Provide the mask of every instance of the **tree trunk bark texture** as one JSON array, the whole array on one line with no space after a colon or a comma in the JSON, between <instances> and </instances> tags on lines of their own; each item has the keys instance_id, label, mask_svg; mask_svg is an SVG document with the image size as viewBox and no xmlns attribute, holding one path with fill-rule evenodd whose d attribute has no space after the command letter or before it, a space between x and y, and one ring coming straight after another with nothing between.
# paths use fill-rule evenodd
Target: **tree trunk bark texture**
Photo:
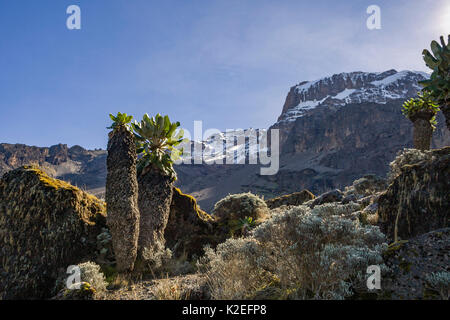
<instances>
[{"instance_id":1,"label":"tree trunk bark texture","mask_svg":"<svg viewBox=\"0 0 450 320\"><path fill-rule=\"evenodd\" d=\"M139 231L139 222L140 216L138 206L138 186L136 172L136 153L134 137L125 127L116 130L110 133L108 145L106 192L105 197L107 205L107 224L110 230L116 261L118 271L132 271L137 255Z\"/></svg>"},{"instance_id":2,"label":"tree trunk bark texture","mask_svg":"<svg viewBox=\"0 0 450 320\"><path fill-rule=\"evenodd\" d=\"M138 177L139 193L138 201L140 213L140 231L138 247L138 254L140 259L147 264L158 266L160 262L161 256L165 251L165 243L164 232L168 221L173 193L173 182L169 177L164 175L158 170L154 168L150 168Z\"/></svg>"}]
</instances>

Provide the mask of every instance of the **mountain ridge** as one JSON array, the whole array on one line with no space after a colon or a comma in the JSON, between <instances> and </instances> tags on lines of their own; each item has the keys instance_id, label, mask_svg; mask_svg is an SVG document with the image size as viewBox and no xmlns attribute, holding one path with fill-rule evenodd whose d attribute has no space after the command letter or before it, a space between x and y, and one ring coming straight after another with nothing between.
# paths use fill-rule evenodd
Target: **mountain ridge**
<instances>
[{"instance_id":1,"label":"mountain ridge","mask_svg":"<svg viewBox=\"0 0 450 320\"><path fill-rule=\"evenodd\" d=\"M268 198L306 189L316 194L350 184L354 180L368 173L384 176L389 169L388 164L402 148L412 147L412 123L401 114L401 106L404 100L415 95L420 88L417 82L426 78L423 72L404 71L398 72L392 69L384 72L374 73L357 72L337 74L314 81L302 82L290 88L278 120L270 128L280 129L280 142L281 152L279 172L273 176L263 176L259 174L260 165L203 164L199 165L187 164L177 165L176 170L179 178L177 184L185 192L194 195L204 209L210 210L216 201L228 194L251 191ZM59 145L41 149L20 145L0 144L0 175L6 171L30 161L35 161L49 171L50 175L70 182L79 186L84 186L95 194L102 196L106 174L106 150L87 150L78 146ZM208 140L200 142L201 148L213 160L227 157L220 151L227 134L217 134ZM450 145L450 133L445 126L443 115L439 112L437 128L433 135L432 148ZM249 140L241 147L230 146L226 152L233 152L233 160L237 162L250 153ZM307 101L316 101L312 105ZM249 129L242 134L250 133ZM255 131L266 129L251 129Z\"/></svg>"}]
</instances>

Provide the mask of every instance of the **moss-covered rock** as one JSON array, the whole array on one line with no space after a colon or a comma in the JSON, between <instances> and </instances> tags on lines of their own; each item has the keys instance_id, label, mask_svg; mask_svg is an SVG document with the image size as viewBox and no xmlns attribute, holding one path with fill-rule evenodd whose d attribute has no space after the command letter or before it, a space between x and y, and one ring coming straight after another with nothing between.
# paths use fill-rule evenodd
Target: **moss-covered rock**
<instances>
[{"instance_id":1,"label":"moss-covered rock","mask_svg":"<svg viewBox=\"0 0 450 320\"><path fill-rule=\"evenodd\" d=\"M266 201L267 206L271 209L277 208L284 205L288 205L297 206L302 204L307 201L314 199L315 197L310 191L306 190L302 190L302 191L282 196L267 200Z\"/></svg>"},{"instance_id":2,"label":"moss-covered rock","mask_svg":"<svg viewBox=\"0 0 450 320\"><path fill-rule=\"evenodd\" d=\"M51 296L60 268L66 270L68 266L76 264L85 259L90 259L96 255L97 243L97 236L106 225L106 208L104 203L93 196L63 181L51 178L36 167L27 166L6 173L0 180L0 299L23 299L46 298Z\"/></svg>"},{"instance_id":3,"label":"moss-covered rock","mask_svg":"<svg viewBox=\"0 0 450 320\"><path fill-rule=\"evenodd\" d=\"M51 299L53 300L95 300L95 296L97 292L96 290L90 283L86 282L81 282L79 285L79 289L61 289L56 296Z\"/></svg>"},{"instance_id":4,"label":"moss-covered rock","mask_svg":"<svg viewBox=\"0 0 450 320\"><path fill-rule=\"evenodd\" d=\"M247 193L235 194L229 195L216 203L213 210L213 216L218 226L217 233L223 242L227 237L245 235L250 229L267 220L270 216L270 210L265 201L256 195L249 192Z\"/></svg>"},{"instance_id":5,"label":"moss-covered rock","mask_svg":"<svg viewBox=\"0 0 450 320\"><path fill-rule=\"evenodd\" d=\"M216 241L213 232L214 219L199 207L195 198L189 195L182 193L180 189L174 188L168 223L164 233L167 247L171 249L175 257L185 256L189 259L194 255L201 256L203 247L208 244L212 244Z\"/></svg>"},{"instance_id":6,"label":"moss-covered rock","mask_svg":"<svg viewBox=\"0 0 450 320\"><path fill-rule=\"evenodd\" d=\"M431 151L428 157L419 162L411 164L403 164L398 175L393 180L386 191L379 196L378 203L378 214L380 226L383 232L392 240L406 239L440 228L449 227L450 201L450 147L447 147Z\"/></svg>"}]
</instances>

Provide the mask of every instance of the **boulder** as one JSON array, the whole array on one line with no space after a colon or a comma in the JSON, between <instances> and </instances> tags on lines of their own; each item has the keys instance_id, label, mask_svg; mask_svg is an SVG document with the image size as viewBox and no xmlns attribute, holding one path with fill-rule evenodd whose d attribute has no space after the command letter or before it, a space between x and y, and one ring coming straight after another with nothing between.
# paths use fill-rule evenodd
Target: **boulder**
<instances>
[{"instance_id":1,"label":"boulder","mask_svg":"<svg viewBox=\"0 0 450 320\"><path fill-rule=\"evenodd\" d=\"M363 176L363 177L354 181L351 187L345 189L345 195L352 194L356 194L359 198L369 196L385 190L387 186L386 180L376 175L372 174L368 174Z\"/></svg>"},{"instance_id":2,"label":"boulder","mask_svg":"<svg viewBox=\"0 0 450 320\"><path fill-rule=\"evenodd\" d=\"M61 269L66 270L68 266L76 264L84 260L95 258L97 247L97 236L106 225L106 212L105 204L93 196L63 181L51 178L36 167L26 166L6 173L0 180L0 299L31 299L48 298L52 296L56 280Z\"/></svg>"},{"instance_id":3,"label":"boulder","mask_svg":"<svg viewBox=\"0 0 450 320\"><path fill-rule=\"evenodd\" d=\"M217 223L216 231L221 241L225 241L228 237L246 235L250 230L270 217L270 210L267 205L266 202L256 195L249 192L247 193L235 194L229 195L216 203L213 212L213 216Z\"/></svg>"},{"instance_id":4,"label":"boulder","mask_svg":"<svg viewBox=\"0 0 450 320\"><path fill-rule=\"evenodd\" d=\"M436 229L449 227L450 199L450 147L445 147L431 151L431 156L421 161L411 164L404 164L400 169L400 173L393 180L386 191L379 196L378 203L378 213L381 230L391 239L395 240L402 239L407 239Z\"/></svg>"},{"instance_id":5,"label":"boulder","mask_svg":"<svg viewBox=\"0 0 450 320\"><path fill-rule=\"evenodd\" d=\"M214 219L199 207L195 198L189 195L182 193L180 189L174 187L168 222L164 234L167 247L171 249L174 257L179 257L184 256L190 260L194 255L199 256L203 253L203 247L208 244L213 244L216 240L212 232L213 230Z\"/></svg>"},{"instance_id":6,"label":"boulder","mask_svg":"<svg viewBox=\"0 0 450 320\"><path fill-rule=\"evenodd\" d=\"M339 202L343 200L343 194L339 189L335 189L321 195L313 200L310 205L311 208L314 208L314 206L324 204L324 203Z\"/></svg>"},{"instance_id":7,"label":"boulder","mask_svg":"<svg viewBox=\"0 0 450 320\"><path fill-rule=\"evenodd\" d=\"M433 231L416 237L409 240L404 240L396 242L390 245L383 255L386 264L389 268L388 274L382 278L381 286L386 298L407 300L428 299L443 299L448 300L448 296L450 288L450 274L448 271L448 254L450 251L450 227Z\"/></svg>"},{"instance_id":8,"label":"boulder","mask_svg":"<svg viewBox=\"0 0 450 320\"><path fill-rule=\"evenodd\" d=\"M307 201L314 199L315 197L310 191L306 190L302 190L302 191L282 196L267 200L266 201L267 206L271 209L274 209L279 207L283 205L288 205L297 206L302 204Z\"/></svg>"}]
</instances>

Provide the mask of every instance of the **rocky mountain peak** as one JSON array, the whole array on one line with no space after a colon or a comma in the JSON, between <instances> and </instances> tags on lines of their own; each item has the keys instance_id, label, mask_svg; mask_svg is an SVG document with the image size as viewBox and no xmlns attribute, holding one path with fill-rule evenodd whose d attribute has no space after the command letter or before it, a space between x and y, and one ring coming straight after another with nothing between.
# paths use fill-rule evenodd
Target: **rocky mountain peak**
<instances>
[{"instance_id":1,"label":"rocky mountain peak","mask_svg":"<svg viewBox=\"0 0 450 320\"><path fill-rule=\"evenodd\" d=\"M353 103L370 103L385 104L391 100L400 99L406 99L415 95L421 88L417 82L428 78L428 74L421 72L409 71L407 70L398 72L393 69L382 72L362 72L360 71L347 73L345 72L326 77L313 81L304 81L295 86L291 87L279 118L277 124L284 126L303 116L313 109L320 106L338 107Z\"/></svg>"}]
</instances>

